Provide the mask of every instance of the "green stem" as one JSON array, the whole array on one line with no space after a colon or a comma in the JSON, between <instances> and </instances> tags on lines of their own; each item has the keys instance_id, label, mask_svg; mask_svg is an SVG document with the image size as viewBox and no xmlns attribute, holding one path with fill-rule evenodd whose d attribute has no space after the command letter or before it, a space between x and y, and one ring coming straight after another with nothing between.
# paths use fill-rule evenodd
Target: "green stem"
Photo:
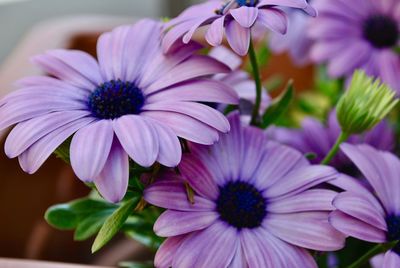
<instances>
[{"instance_id":1,"label":"green stem","mask_svg":"<svg viewBox=\"0 0 400 268\"><path fill-rule=\"evenodd\" d=\"M348 139L349 135L343 132L342 131L336 141L335 145L332 148L326 157L322 160L321 164L324 165L328 165L336 155L338 152L340 148L340 145Z\"/></svg>"},{"instance_id":2,"label":"green stem","mask_svg":"<svg viewBox=\"0 0 400 268\"><path fill-rule=\"evenodd\" d=\"M357 268L362 267L372 258L377 255L385 252L393 248L398 242L399 241L394 241L389 243L383 244L379 244L377 245L356 261L354 263L347 267L348 268Z\"/></svg>"},{"instance_id":3,"label":"green stem","mask_svg":"<svg viewBox=\"0 0 400 268\"><path fill-rule=\"evenodd\" d=\"M252 113L251 124L251 125L256 126L259 124L259 111L261 103L262 95L262 85L259 67L256 54L253 43L252 38L250 39L249 56L250 62L252 67L253 77L255 81L256 85L256 98Z\"/></svg>"}]
</instances>

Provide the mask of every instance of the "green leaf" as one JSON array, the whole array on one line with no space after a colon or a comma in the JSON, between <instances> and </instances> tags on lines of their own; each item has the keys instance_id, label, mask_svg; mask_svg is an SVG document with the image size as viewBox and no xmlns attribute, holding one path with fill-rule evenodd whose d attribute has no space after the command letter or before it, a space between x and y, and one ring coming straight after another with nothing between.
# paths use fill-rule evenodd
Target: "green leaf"
<instances>
[{"instance_id":1,"label":"green leaf","mask_svg":"<svg viewBox=\"0 0 400 268\"><path fill-rule=\"evenodd\" d=\"M82 241L87 239L91 237L97 233L100 229L104 223L105 221L114 211L113 209L107 209L109 210L100 211L94 214L89 216L80 222L76 228L74 235L74 239L78 241Z\"/></svg>"},{"instance_id":2,"label":"green leaf","mask_svg":"<svg viewBox=\"0 0 400 268\"><path fill-rule=\"evenodd\" d=\"M73 212L68 204L63 204L61 205L56 205L51 207L46 211L45 216L45 220L52 226L59 229L64 230L69 230L73 229L78 225L79 221L78 215L74 212Z\"/></svg>"},{"instance_id":3,"label":"green leaf","mask_svg":"<svg viewBox=\"0 0 400 268\"><path fill-rule=\"evenodd\" d=\"M93 244L92 249L92 253L96 252L100 249L112 239L118 232L122 227L128 217L132 214L133 210L141 198L136 197L122 204L122 206L117 209L112 215L108 217L104 224L101 228Z\"/></svg>"},{"instance_id":4,"label":"green leaf","mask_svg":"<svg viewBox=\"0 0 400 268\"><path fill-rule=\"evenodd\" d=\"M64 142L56 149L54 153L57 157L61 159L65 162L69 164L70 164L70 156L69 154L70 146L72 139L71 137Z\"/></svg>"},{"instance_id":5,"label":"green leaf","mask_svg":"<svg viewBox=\"0 0 400 268\"><path fill-rule=\"evenodd\" d=\"M288 85L286 90L275 100L274 100L272 104L267 110L264 114L262 120L262 128L264 129L266 128L275 122L287 111L294 96L294 92L293 83L291 80Z\"/></svg>"},{"instance_id":6,"label":"green leaf","mask_svg":"<svg viewBox=\"0 0 400 268\"><path fill-rule=\"evenodd\" d=\"M154 266L153 262L122 262L118 264L120 265L119 266L123 268L153 268Z\"/></svg>"}]
</instances>

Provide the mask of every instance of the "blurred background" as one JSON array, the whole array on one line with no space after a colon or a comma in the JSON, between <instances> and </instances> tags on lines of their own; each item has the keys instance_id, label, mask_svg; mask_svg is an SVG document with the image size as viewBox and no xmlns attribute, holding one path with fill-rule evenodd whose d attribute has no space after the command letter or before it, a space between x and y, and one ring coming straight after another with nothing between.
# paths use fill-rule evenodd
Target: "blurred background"
<instances>
[{"instance_id":1,"label":"blurred background","mask_svg":"<svg viewBox=\"0 0 400 268\"><path fill-rule=\"evenodd\" d=\"M6 157L3 150L5 133L0 134L0 257L46 260L75 263L115 266L120 260L142 260L151 259L154 253L134 242L123 237L117 239L98 254L92 255L90 249L92 241L82 242L73 242L73 233L55 230L44 221L43 216L49 206L81 197L87 194L88 190L73 174L70 168L60 160L53 157L34 175L23 174L16 159L11 160ZM185 0L16 0L0 0L0 98L14 89L12 85L14 81L27 75L37 74L38 70L29 63L29 58L33 55L55 48L70 48L84 50L94 55L96 42L99 34L121 24L131 23L142 17L169 17L177 15L186 7L193 3L202 1ZM299 88L307 88L310 83L311 68L295 69L284 55L272 58L268 70L263 71L265 77L276 71L285 74L287 79L295 76Z\"/></svg>"}]
</instances>

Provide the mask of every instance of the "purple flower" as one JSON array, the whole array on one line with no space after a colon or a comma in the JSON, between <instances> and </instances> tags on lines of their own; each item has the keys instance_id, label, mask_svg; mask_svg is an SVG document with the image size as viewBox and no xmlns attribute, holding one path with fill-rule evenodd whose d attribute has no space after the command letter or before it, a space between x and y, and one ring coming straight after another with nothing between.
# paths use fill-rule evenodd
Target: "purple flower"
<instances>
[{"instance_id":1,"label":"purple flower","mask_svg":"<svg viewBox=\"0 0 400 268\"><path fill-rule=\"evenodd\" d=\"M53 77L40 76L27 78L20 82L21 89L5 97L0 104L0 130L17 124L8 137L5 146L6 154L12 158L17 156L22 167L27 173L34 173L60 144L73 135L70 148L71 165L79 178L86 182L94 182L102 195L108 200L114 202L119 201L125 194L129 178L128 156L141 166L148 167L157 161L166 166L172 167L178 165L181 159L181 148L178 137L202 144L212 144L219 139L219 132L227 132L230 128L228 120L219 112L198 102L203 101L229 103L237 103L237 95L232 89L220 82L202 77L229 71L227 66L209 57L192 54L201 47L194 43L178 47L176 52L166 56L162 53L160 44L161 24L150 20L143 20L132 26L122 26L100 36L97 47L98 62L88 54L78 51L54 50L34 58L34 62Z\"/></svg>"},{"instance_id":2,"label":"purple flower","mask_svg":"<svg viewBox=\"0 0 400 268\"><path fill-rule=\"evenodd\" d=\"M301 129L291 129L274 127L267 130L267 135L271 138L284 144L292 146L305 154L308 153L312 153L316 154L316 158L312 160L312 163L320 163L334 145L339 135L341 130L337 120L336 114L333 110L330 114L326 125L314 118L308 117L303 120ZM395 143L395 135L394 131L387 121L383 121L372 130L362 135L354 135L349 138L348 142L354 144L365 143L369 144L378 149L385 150L393 150ZM351 161L342 153L340 151L330 164L341 171L347 171L347 168L351 165Z\"/></svg>"},{"instance_id":3,"label":"purple flower","mask_svg":"<svg viewBox=\"0 0 400 268\"><path fill-rule=\"evenodd\" d=\"M250 123L252 110L256 98L255 83L249 76L248 73L240 69L240 68L243 63L242 58L238 56L229 49L223 46L212 48L208 55L229 66L232 72L225 74L218 74L214 76L214 79L221 81L234 89L238 95L240 100L239 106L241 113L242 122L246 123ZM267 93L267 89L263 89L262 94L262 101L260 107L260 114L263 114L269 106L271 102L271 98ZM224 111L227 106L222 104L217 106L219 111Z\"/></svg>"},{"instance_id":4,"label":"purple flower","mask_svg":"<svg viewBox=\"0 0 400 268\"><path fill-rule=\"evenodd\" d=\"M269 38L269 46L271 50L275 53L280 53L287 52L291 58L294 64L298 66L303 66L310 63L310 53L313 42L308 36L307 33L309 26L313 21L307 16L303 13L296 10L287 12L289 17L290 25L285 35L280 34L275 32L271 32Z\"/></svg>"},{"instance_id":5,"label":"purple flower","mask_svg":"<svg viewBox=\"0 0 400 268\"><path fill-rule=\"evenodd\" d=\"M307 250L330 251L343 248L344 237L329 225L327 216L332 209L331 202L337 193L333 191L313 188L321 183L334 179L338 173L332 168L327 166L311 166L299 151L273 142L269 142L261 130L251 127L241 127L238 113L230 117L231 133L222 136L219 142L212 146L191 145L191 153L184 156L179 167L180 175L171 172L147 188L144 195L146 200L150 203L167 209L156 222L154 229L159 236L168 238L160 248L155 259L155 266L160 268L175 267L317 267L315 261ZM194 192L193 202L189 202L184 183L189 183Z\"/></svg>"},{"instance_id":6,"label":"purple flower","mask_svg":"<svg viewBox=\"0 0 400 268\"><path fill-rule=\"evenodd\" d=\"M350 1L344 0L317 0L315 4L320 13L318 18L311 25L309 33L315 41L311 54L313 60L320 62L328 62L328 71L331 77L351 76L355 69L364 69L369 75L373 75L380 78L394 89L400 92L400 81L397 76L400 72L400 57L393 49L399 45L400 29L400 3L396 0L354 0Z\"/></svg>"},{"instance_id":7,"label":"purple flower","mask_svg":"<svg viewBox=\"0 0 400 268\"><path fill-rule=\"evenodd\" d=\"M227 1L223 0L209 0L204 3L193 6L184 11L181 15L167 23L165 27L168 31L163 40L163 45L164 51L169 51L173 44L179 39L183 38L183 43L188 43L198 28L205 25L210 25L206 33L205 37L208 43L213 46L218 46L223 42L224 31L229 44L236 53L243 56L247 54L249 47L252 27L257 25L263 28L268 28L282 34L286 33L287 27L287 19L285 13L277 7L281 6L301 9L315 17L316 11L304 0L231 0Z\"/></svg>"},{"instance_id":8,"label":"purple flower","mask_svg":"<svg viewBox=\"0 0 400 268\"><path fill-rule=\"evenodd\" d=\"M343 144L341 148L346 155L350 158L359 169L368 181L369 185L364 185L350 178L346 180L338 179L343 181L339 186L345 190L334 199L333 204L337 210L331 213L329 220L334 227L346 235L354 237L358 239L375 243L382 243L396 241L400 240L400 160L394 155L388 152L378 150L368 145L359 145ZM379 267L386 268L395 268L400 267L400 244L386 254L384 264Z\"/></svg>"}]
</instances>

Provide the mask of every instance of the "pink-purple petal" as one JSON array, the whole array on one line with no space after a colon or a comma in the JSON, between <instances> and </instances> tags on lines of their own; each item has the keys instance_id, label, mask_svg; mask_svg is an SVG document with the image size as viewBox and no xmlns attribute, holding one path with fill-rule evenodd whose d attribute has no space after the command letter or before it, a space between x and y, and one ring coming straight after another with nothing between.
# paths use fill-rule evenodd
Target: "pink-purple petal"
<instances>
[{"instance_id":1,"label":"pink-purple petal","mask_svg":"<svg viewBox=\"0 0 400 268\"><path fill-rule=\"evenodd\" d=\"M175 253L178 249L186 236L182 235L183 236L177 236L171 237L167 239L162 243L157 252L155 256L154 263L155 267L162 268L168 268L172 266L173 257L175 256Z\"/></svg>"},{"instance_id":2,"label":"pink-purple petal","mask_svg":"<svg viewBox=\"0 0 400 268\"><path fill-rule=\"evenodd\" d=\"M261 9L259 12L259 16L257 22L275 32L282 34L286 34L287 31L288 21L286 14L283 11L276 8L270 8L268 9Z\"/></svg>"},{"instance_id":3,"label":"pink-purple petal","mask_svg":"<svg viewBox=\"0 0 400 268\"><path fill-rule=\"evenodd\" d=\"M218 46L222 43L224 35L224 28L225 16L223 16L219 18L212 22L209 28L206 33L205 37L207 42L212 46Z\"/></svg>"},{"instance_id":4,"label":"pink-purple petal","mask_svg":"<svg viewBox=\"0 0 400 268\"><path fill-rule=\"evenodd\" d=\"M239 55L241 56L245 56L249 50L251 34L250 35L251 29L242 27L239 23L234 20L233 20L226 24L226 34L227 40L232 49Z\"/></svg>"},{"instance_id":5,"label":"pink-purple petal","mask_svg":"<svg viewBox=\"0 0 400 268\"><path fill-rule=\"evenodd\" d=\"M259 9L255 7L251 7L243 6L242 7L234 9L231 10L230 13L235 20L243 27L246 28L250 28L255 22L258 16L259 10Z\"/></svg>"}]
</instances>

